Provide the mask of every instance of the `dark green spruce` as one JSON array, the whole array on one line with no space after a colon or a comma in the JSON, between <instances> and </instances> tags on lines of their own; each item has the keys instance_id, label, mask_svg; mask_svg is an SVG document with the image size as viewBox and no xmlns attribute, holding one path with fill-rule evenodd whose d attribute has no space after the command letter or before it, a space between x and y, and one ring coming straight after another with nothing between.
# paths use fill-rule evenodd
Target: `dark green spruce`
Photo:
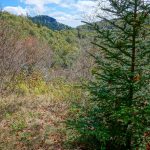
<instances>
[{"instance_id":1,"label":"dark green spruce","mask_svg":"<svg viewBox=\"0 0 150 150\"><path fill-rule=\"evenodd\" d=\"M108 150L129 150L141 148L146 149L148 134L150 131L150 26L149 22L150 14L150 3L142 0L108 0L111 7L102 9L110 16L113 16L109 19L104 17L98 16L101 21L111 28L101 28L98 24L88 23L96 32L96 42L92 42L100 49L96 54L90 54L94 57L96 65L93 70L93 78L88 85L88 89L90 98L86 105L82 106L79 110L77 115L69 121L69 125L78 131L80 140L78 139L87 149Z\"/></svg>"}]
</instances>

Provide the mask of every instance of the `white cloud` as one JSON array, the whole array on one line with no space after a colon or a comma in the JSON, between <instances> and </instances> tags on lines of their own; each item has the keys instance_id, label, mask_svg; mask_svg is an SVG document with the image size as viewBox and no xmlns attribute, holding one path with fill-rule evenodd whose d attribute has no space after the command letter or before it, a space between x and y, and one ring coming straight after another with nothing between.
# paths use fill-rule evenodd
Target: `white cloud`
<instances>
[{"instance_id":1,"label":"white cloud","mask_svg":"<svg viewBox=\"0 0 150 150\"><path fill-rule=\"evenodd\" d=\"M85 0L83 1L78 1L75 5L74 3L74 7L78 9L78 11L88 11L94 7L96 6L96 2L92 1Z\"/></svg>"},{"instance_id":2,"label":"white cloud","mask_svg":"<svg viewBox=\"0 0 150 150\"><path fill-rule=\"evenodd\" d=\"M74 7L78 10L76 11L80 12L80 16L82 16L82 20L83 20L87 22L92 22L100 20L96 17L99 15L102 16L107 16L108 18L109 14L107 13L106 13L100 9L102 8L110 6L109 1L107 0L95 0L97 1L93 0L79 0L75 5L74 3Z\"/></svg>"},{"instance_id":3,"label":"white cloud","mask_svg":"<svg viewBox=\"0 0 150 150\"><path fill-rule=\"evenodd\" d=\"M61 0L20 0L23 2L30 5L39 5L39 4L43 5L51 3L56 3L56 4L60 3Z\"/></svg>"},{"instance_id":4,"label":"white cloud","mask_svg":"<svg viewBox=\"0 0 150 150\"><path fill-rule=\"evenodd\" d=\"M59 20L57 21L62 23L68 25L72 27L74 27L78 26L82 24L81 21L81 20L74 18L71 17L71 14L70 16L68 15L69 16L64 16L56 17L57 20Z\"/></svg>"},{"instance_id":5,"label":"white cloud","mask_svg":"<svg viewBox=\"0 0 150 150\"><path fill-rule=\"evenodd\" d=\"M41 13L47 12L46 11L45 9L47 4L56 4L61 7L69 8L76 11L84 12L88 12L96 6L98 4L95 1L91 0L77 0L79 1L73 0L22 0L20 1L26 4L26 5L34 7L35 10L35 7L37 11Z\"/></svg>"},{"instance_id":6,"label":"white cloud","mask_svg":"<svg viewBox=\"0 0 150 150\"><path fill-rule=\"evenodd\" d=\"M21 0L21 2L22 2L27 5L28 5L28 7L30 10L30 12L38 13L41 14L47 11L47 6L45 5L49 4L53 4L51 3L58 4L59 4L61 0Z\"/></svg>"},{"instance_id":7,"label":"white cloud","mask_svg":"<svg viewBox=\"0 0 150 150\"><path fill-rule=\"evenodd\" d=\"M71 14L65 13L61 11L56 11L58 12L50 13L49 16L56 18L57 21L62 23L65 24L69 25L70 26L75 27L82 24L81 21L80 15L76 14L72 15L74 14Z\"/></svg>"},{"instance_id":8,"label":"white cloud","mask_svg":"<svg viewBox=\"0 0 150 150\"><path fill-rule=\"evenodd\" d=\"M81 20L86 20L90 18L90 20L95 17L96 11L95 12L97 4L98 5L97 1L91 0L20 0L21 2L25 4L25 8L19 7L21 6L13 7L9 6L4 8L4 10L5 10L18 15L26 15L26 11L30 16L42 14L44 15L48 15L55 18L60 22L74 27L81 24ZM54 7L52 8L50 4L56 4L57 6L55 9Z\"/></svg>"},{"instance_id":9,"label":"white cloud","mask_svg":"<svg viewBox=\"0 0 150 150\"><path fill-rule=\"evenodd\" d=\"M26 8L25 9L19 6L15 7L10 6L4 7L4 9L2 10L7 11L11 13L18 15L26 15L27 13L28 12Z\"/></svg>"}]
</instances>

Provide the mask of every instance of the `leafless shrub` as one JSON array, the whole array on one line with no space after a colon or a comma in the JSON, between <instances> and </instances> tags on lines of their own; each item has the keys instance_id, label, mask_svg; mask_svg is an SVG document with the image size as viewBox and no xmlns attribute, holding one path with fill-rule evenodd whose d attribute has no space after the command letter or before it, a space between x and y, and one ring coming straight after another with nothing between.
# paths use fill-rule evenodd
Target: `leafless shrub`
<instances>
[{"instance_id":1,"label":"leafless shrub","mask_svg":"<svg viewBox=\"0 0 150 150\"><path fill-rule=\"evenodd\" d=\"M13 82L17 74L21 72L22 70L26 71L27 74L30 74L33 70L35 68L47 67L50 66L50 62L51 52L46 43L42 42L42 45L40 41L40 40L34 37L22 38L20 32L7 23L6 21L0 20L0 91L1 93L6 90L11 81L12 82Z\"/></svg>"}]
</instances>

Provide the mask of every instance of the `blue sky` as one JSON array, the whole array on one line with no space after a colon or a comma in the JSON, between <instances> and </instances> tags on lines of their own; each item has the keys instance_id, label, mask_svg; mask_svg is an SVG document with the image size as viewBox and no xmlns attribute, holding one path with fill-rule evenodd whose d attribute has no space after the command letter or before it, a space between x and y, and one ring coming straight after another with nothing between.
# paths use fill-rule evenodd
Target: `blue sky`
<instances>
[{"instance_id":1,"label":"blue sky","mask_svg":"<svg viewBox=\"0 0 150 150\"><path fill-rule=\"evenodd\" d=\"M92 0L0 0L0 7L4 8L2 9L9 12L10 12L14 14L21 15L25 15L27 14L33 16L41 14L44 15L48 15L57 19L59 22L75 27L81 24L81 20L86 20L86 16L91 16L93 13L94 15L93 10L94 12L97 5L97 2L95 2Z\"/></svg>"}]
</instances>

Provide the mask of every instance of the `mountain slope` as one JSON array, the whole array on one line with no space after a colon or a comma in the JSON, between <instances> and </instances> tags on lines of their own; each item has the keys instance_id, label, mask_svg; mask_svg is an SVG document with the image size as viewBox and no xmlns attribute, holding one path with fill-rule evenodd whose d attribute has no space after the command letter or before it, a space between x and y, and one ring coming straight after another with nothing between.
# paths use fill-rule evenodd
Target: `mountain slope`
<instances>
[{"instance_id":1,"label":"mountain slope","mask_svg":"<svg viewBox=\"0 0 150 150\"><path fill-rule=\"evenodd\" d=\"M47 73L47 70L54 68L67 69L72 67L72 66L76 61L78 57L81 50L79 48L78 43L78 39L74 30L70 30L56 31L51 30L46 27L35 24L30 20L26 17L13 15L7 12L0 12L0 55L5 55L0 57L8 59L2 64L9 64L9 70L8 67L3 68L5 70L3 71L1 66L0 67L0 72L9 72L11 71L16 72L16 70L14 69L20 70L25 67L26 68L33 65L45 72ZM5 73L4 76L5 78Z\"/></svg>"},{"instance_id":2,"label":"mountain slope","mask_svg":"<svg viewBox=\"0 0 150 150\"><path fill-rule=\"evenodd\" d=\"M44 15L40 15L33 17L29 17L29 19L33 21L35 23L39 25L45 26L49 28L49 29L56 30L61 30L70 29L72 28L68 26L61 23L57 22L57 20L51 17Z\"/></svg>"}]
</instances>

